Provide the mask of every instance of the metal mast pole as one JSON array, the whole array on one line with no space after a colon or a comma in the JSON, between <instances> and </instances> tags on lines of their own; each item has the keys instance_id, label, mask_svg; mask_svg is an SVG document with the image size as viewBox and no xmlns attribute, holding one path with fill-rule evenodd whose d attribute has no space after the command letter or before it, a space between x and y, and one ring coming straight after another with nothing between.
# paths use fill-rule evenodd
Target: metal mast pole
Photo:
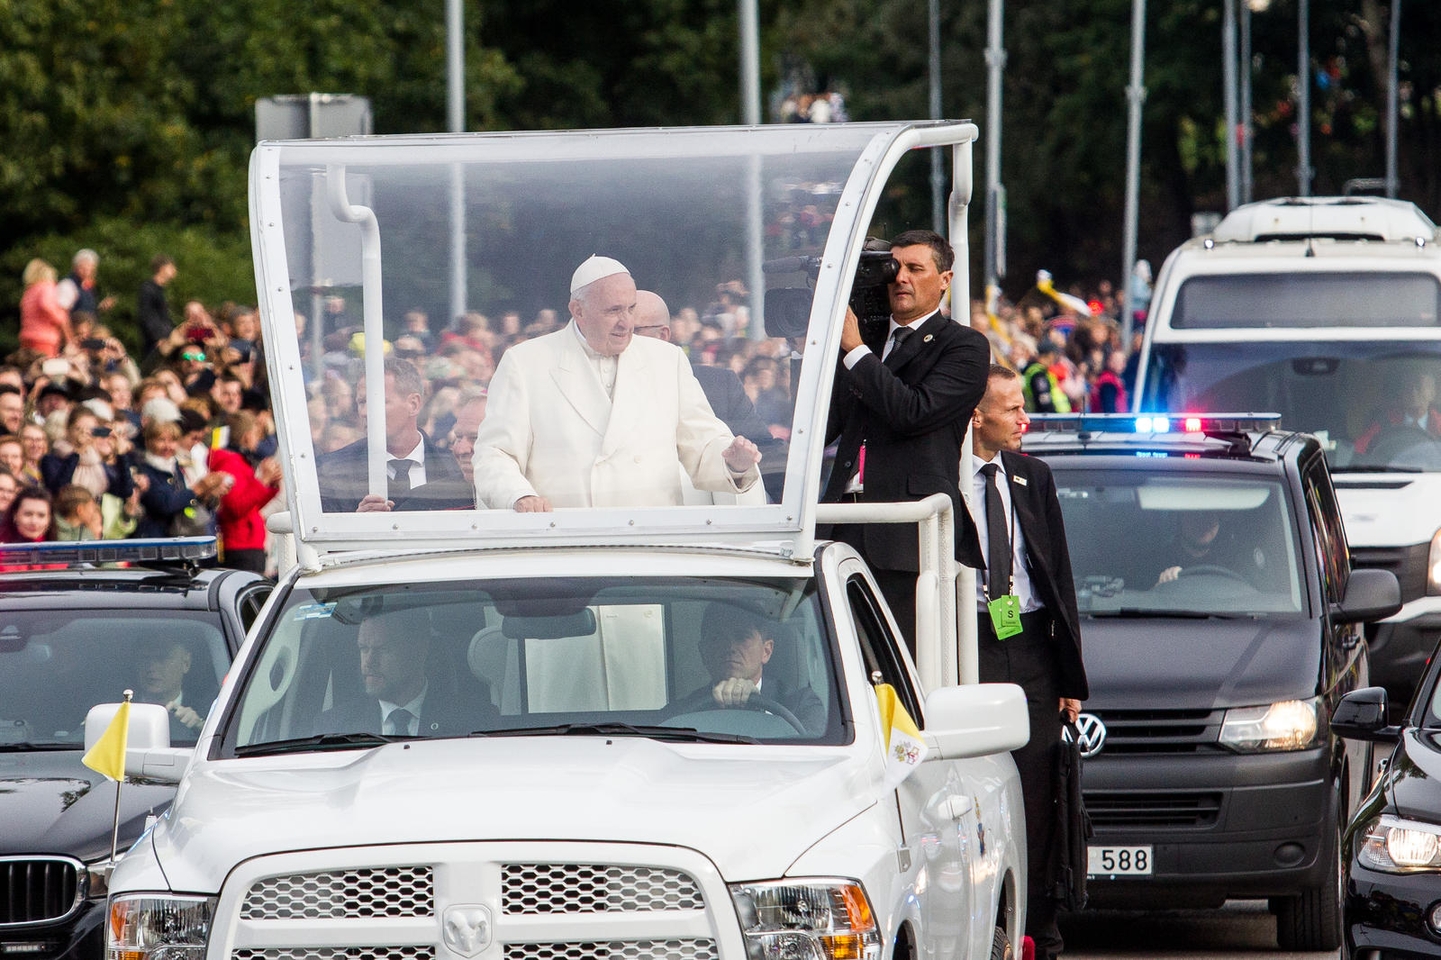
<instances>
[{"instance_id":1,"label":"metal mast pole","mask_svg":"<svg viewBox=\"0 0 1441 960\"><path fill-rule=\"evenodd\" d=\"M1398 133L1399 35L1401 0L1392 0L1389 45L1389 76L1387 106L1386 169L1385 176L1387 197L1395 198L1399 189L1397 167Z\"/></svg>"},{"instance_id":2,"label":"metal mast pole","mask_svg":"<svg viewBox=\"0 0 1441 960\"><path fill-rule=\"evenodd\" d=\"M930 119L941 120L941 56L939 0L928 0L929 44L929 97ZM942 153L944 148L931 148L931 186L933 231L944 235L946 231L945 202L944 192L945 184Z\"/></svg>"},{"instance_id":3,"label":"metal mast pole","mask_svg":"<svg viewBox=\"0 0 1441 960\"><path fill-rule=\"evenodd\" d=\"M1006 53L1002 45L1004 2L1000 0L990 0L988 18L988 41L985 56L988 72L985 146L986 150L986 228L984 248L984 296L989 307L1003 272L1002 263L1004 256L1001 224L1004 204L1000 173L1001 149L1002 90Z\"/></svg>"},{"instance_id":4,"label":"metal mast pole","mask_svg":"<svg viewBox=\"0 0 1441 960\"><path fill-rule=\"evenodd\" d=\"M759 156L752 156L749 162L747 192L747 277L750 319L747 334L748 339L757 340L764 338L764 325L763 220L761 204L762 181ZM740 82L742 123L758 126L761 122L761 104L759 74L758 8L756 0L738 0L738 12L740 40Z\"/></svg>"},{"instance_id":5,"label":"metal mast pole","mask_svg":"<svg viewBox=\"0 0 1441 960\"><path fill-rule=\"evenodd\" d=\"M1298 18L1298 100L1297 104L1298 122L1298 158L1297 175L1299 196L1306 197L1311 195L1312 170L1310 156L1310 97L1311 75L1309 47L1309 0L1300 0Z\"/></svg>"},{"instance_id":6,"label":"metal mast pole","mask_svg":"<svg viewBox=\"0 0 1441 960\"><path fill-rule=\"evenodd\" d=\"M467 278L466 215L464 197L464 170L462 164L451 164L449 224L450 228L450 283L449 298L450 316L447 320L447 327L467 311ZM463 0L446 0L447 58L447 118L450 131L457 133L465 131L464 67Z\"/></svg>"},{"instance_id":7,"label":"metal mast pole","mask_svg":"<svg viewBox=\"0 0 1441 960\"><path fill-rule=\"evenodd\" d=\"M1227 212L1239 205L1240 190L1239 161L1237 146L1237 53L1236 46L1237 24L1236 7L1238 0L1224 0L1223 33L1223 73L1227 185Z\"/></svg>"},{"instance_id":8,"label":"metal mast pole","mask_svg":"<svg viewBox=\"0 0 1441 960\"><path fill-rule=\"evenodd\" d=\"M1130 81L1126 89L1128 104L1127 147L1127 164L1125 194L1125 214L1123 242L1122 307L1122 343L1124 349L1129 349L1133 330L1132 288L1138 238L1139 195L1142 107L1146 94L1143 84L1146 0L1132 0L1132 31Z\"/></svg>"},{"instance_id":9,"label":"metal mast pole","mask_svg":"<svg viewBox=\"0 0 1441 960\"><path fill-rule=\"evenodd\" d=\"M1240 111L1241 186L1240 197L1242 203L1252 202L1254 185L1253 170L1252 121L1253 117L1252 92L1251 4L1246 0L1240 6Z\"/></svg>"}]
</instances>

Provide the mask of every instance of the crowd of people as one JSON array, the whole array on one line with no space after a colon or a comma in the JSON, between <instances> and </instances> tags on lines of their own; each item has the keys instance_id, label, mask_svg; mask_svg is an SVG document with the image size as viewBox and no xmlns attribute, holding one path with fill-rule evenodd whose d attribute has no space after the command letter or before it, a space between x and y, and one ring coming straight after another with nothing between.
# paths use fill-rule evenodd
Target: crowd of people
<instances>
[{"instance_id":1,"label":"crowd of people","mask_svg":"<svg viewBox=\"0 0 1441 960\"><path fill-rule=\"evenodd\" d=\"M116 300L99 288L96 252L82 249L63 278L45 260L32 260L25 268L18 350L0 366L0 541L118 538L213 533L220 538L223 564L274 572L263 516L281 507L281 474L257 312L253 306L192 300L173 310L165 293L177 270L171 258L158 255L136 297L139 350L133 355L105 321ZM993 359L1020 373L1031 412L1128 410L1137 343L1121 343L1118 293L1104 281L1094 291L1057 293L1044 275L1037 287L1015 301L970 304L970 325L990 338ZM406 313L386 350L420 370L424 388L415 426L455 459L468 485L474 440L496 364L512 347L565 327L565 312L546 308L527 320L517 311L466 313L438 330L418 308ZM750 291L735 279L718 285L710 302L671 311L667 321L637 325L641 336L661 336L683 349L693 367L729 372L745 396L717 411L733 430L769 452L789 439L793 406L789 341L751 336ZM364 439L364 422L357 400L365 338L341 297L324 298L315 336L305 315L296 316L316 454L333 454ZM1132 300L1144 309L1147 278L1137 277ZM720 393L707 387L713 406Z\"/></svg>"}]
</instances>

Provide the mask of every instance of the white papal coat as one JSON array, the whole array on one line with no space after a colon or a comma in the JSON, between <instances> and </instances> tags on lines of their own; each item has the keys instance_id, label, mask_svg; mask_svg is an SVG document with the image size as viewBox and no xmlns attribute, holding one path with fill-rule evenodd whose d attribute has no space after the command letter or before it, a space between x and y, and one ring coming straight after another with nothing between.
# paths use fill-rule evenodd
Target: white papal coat
<instances>
[{"instance_id":1,"label":"white papal coat","mask_svg":"<svg viewBox=\"0 0 1441 960\"><path fill-rule=\"evenodd\" d=\"M519 498L535 494L547 498L553 507L617 507L678 505L682 503L681 469L700 490L741 492L755 484L760 476L754 466L737 482L721 456L734 437L714 414L682 350L666 341L635 336L619 357L613 400L608 397L572 322L563 329L507 349L491 381L486 416L478 433L473 460L478 506L509 510Z\"/></svg>"}]
</instances>

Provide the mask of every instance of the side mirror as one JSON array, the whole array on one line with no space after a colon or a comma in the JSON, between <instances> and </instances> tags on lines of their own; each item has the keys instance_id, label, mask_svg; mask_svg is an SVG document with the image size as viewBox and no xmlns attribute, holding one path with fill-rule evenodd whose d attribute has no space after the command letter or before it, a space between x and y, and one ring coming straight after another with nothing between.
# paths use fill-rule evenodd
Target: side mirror
<instances>
[{"instance_id":1,"label":"side mirror","mask_svg":"<svg viewBox=\"0 0 1441 960\"><path fill-rule=\"evenodd\" d=\"M1374 569L1356 569L1351 572L1344 596L1340 603L1332 605L1331 611L1333 619L1345 623L1368 622L1383 619L1393 615L1401 609L1399 585L1395 576L1391 571Z\"/></svg>"},{"instance_id":2,"label":"side mirror","mask_svg":"<svg viewBox=\"0 0 1441 960\"><path fill-rule=\"evenodd\" d=\"M937 688L927 696L924 707L926 726L923 733L931 749L926 759L962 759L1015 750L1027 743L1030 735L1028 715L1024 691L1016 684L972 684Z\"/></svg>"},{"instance_id":3,"label":"side mirror","mask_svg":"<svg viewBox=\"0 0 1441 960\"><path fill-rule=\"evenodd\" d=\"M167 783L179 783L193 752L193 748L171 748L170 743L170 715L163 705L131 702L126 747L125 776ZM121 705L117 702L95 705L88 711L85 723L85 749L90 750L105 731Z\"/></svg>"},{"instance_id":4,"label":"side mirror","mask_svg":"<svg viewBox=\"0 0 1441 960\"><path fill-rule=\"evenodd\" d=\"M1332 714L1331 727L1340 736L1351 739L1379 742L1397 742L1401 728L1387 725L1388 696L1384 687L1368 687L1349 692L1339 701Z\"/></svg>"}]
</instances>

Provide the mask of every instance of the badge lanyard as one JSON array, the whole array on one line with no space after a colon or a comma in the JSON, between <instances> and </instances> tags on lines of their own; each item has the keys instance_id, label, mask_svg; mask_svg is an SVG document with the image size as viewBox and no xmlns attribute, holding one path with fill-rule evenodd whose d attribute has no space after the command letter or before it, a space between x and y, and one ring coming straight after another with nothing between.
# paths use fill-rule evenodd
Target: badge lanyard
<instances>
[{"instance_id":1,"label":"badge lanyard","mask_svg":"<svg viewBox=\"0 0 1441 960\"><path fill-rule=\"evenodd\" d=\"M1015 503L1012 497L1011 507L1008 518L1009 534L1008 545L1012 553L1006 594L988 602L987 608L997 640L1005 640L1023 631L1020 616L1020 603L1015 591L1016 540L1015 535ZM997 472L997 479L1007 475ZM987 576L987 587L989 587L989 570ZM988 568L994 564L988 564Z\"/></svg>"}]
</instances>

